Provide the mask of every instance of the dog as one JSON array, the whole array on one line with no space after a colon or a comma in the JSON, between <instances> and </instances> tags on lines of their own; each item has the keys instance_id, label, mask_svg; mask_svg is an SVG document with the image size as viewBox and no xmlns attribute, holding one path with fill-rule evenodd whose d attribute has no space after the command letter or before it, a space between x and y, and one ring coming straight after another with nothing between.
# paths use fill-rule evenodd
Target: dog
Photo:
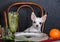
<instances>
[{"instance_id":1,"label":"dog","mask_svg":"<svg viewBox=\"0 0 60 42\"><path fill-rule=\"evenodd\" d=\"M24 32L33 33L41 33L41 29L42 25L46 20L47 15L45 14L44 16L40 17L36 17L35 13L33 12L32 11L31 18L32 22L32 26L26 29Z\"/></svg>"}]
</instances>

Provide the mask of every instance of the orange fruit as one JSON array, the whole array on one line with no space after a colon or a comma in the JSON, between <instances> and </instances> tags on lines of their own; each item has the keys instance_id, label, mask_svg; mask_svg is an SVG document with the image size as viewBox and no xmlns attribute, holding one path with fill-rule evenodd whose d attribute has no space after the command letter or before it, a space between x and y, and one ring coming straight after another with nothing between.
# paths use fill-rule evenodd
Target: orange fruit
<instances>
[{"instance_id":1,"label":"orange fruit","mask_svg":"<svg viewBox=\"0 0 60 42\"><path fill-rule=\"evenodd\" d=\"M60 35L60 33L59 29L54 29L50 30L50 33L49 34L51 38L55 39L59 39Z\"/></svg>"}]
</instances>

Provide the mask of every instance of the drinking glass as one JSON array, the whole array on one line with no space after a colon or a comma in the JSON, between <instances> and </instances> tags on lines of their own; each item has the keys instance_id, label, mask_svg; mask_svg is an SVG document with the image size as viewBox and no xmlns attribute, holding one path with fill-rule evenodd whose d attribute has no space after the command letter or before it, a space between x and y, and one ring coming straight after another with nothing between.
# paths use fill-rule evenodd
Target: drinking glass
<instances>
[{"instance_id":1,"label":"drinking glass","mask_svg":"<svg viewBox=\"0 0 60 42\"><path fill-rule=\"evenodd\" d=\"M15 39L14 34L16 31L18 27L18 12L9 12L8 15L9 26L10 32L12 33L13 39L14 37Z\"/></svg>"}]
</instances>

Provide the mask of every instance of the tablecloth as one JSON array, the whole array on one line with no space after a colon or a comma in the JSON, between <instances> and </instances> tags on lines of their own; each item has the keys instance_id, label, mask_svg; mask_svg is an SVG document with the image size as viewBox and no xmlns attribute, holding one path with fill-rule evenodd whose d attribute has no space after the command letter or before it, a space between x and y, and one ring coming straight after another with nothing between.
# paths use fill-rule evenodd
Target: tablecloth
<instances>
[{"instance_id":1,"label":"tablecloth","mask_svg":"<svg viewBox=\"0 0 60 42\"><path fill-rule=\"evenodd\" d=\"M39 41L42 42L60 42L60 39L57 40L53 39L47 39L49 40ZM0 41L1 42L3 42L1 38ZM17 41L20 42L25 42L23 41ZM27 42L29 41L24 41Z\"/></svg>"}]
</instances>

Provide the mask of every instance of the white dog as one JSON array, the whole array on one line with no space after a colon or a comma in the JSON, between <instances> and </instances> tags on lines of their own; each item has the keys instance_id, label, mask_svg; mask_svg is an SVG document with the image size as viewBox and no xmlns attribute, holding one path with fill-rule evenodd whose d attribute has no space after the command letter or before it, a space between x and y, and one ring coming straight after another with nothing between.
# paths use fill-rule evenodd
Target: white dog
<instances>
[{"instance_id":1,"label":"white dog","mask_svg":"<svg viewBox=\"0 0 60 42\"><path fill-rule=\"evenodd\" d=\"M46 20L47 15L46 14L40 18L41 17L36 17L35 13L33 12L32 11L31 18L32 22L33 22L31 27L27 28L24 32L36 33L41 33L41 27L42 25Z\"/></svg>"}]
</instances>

